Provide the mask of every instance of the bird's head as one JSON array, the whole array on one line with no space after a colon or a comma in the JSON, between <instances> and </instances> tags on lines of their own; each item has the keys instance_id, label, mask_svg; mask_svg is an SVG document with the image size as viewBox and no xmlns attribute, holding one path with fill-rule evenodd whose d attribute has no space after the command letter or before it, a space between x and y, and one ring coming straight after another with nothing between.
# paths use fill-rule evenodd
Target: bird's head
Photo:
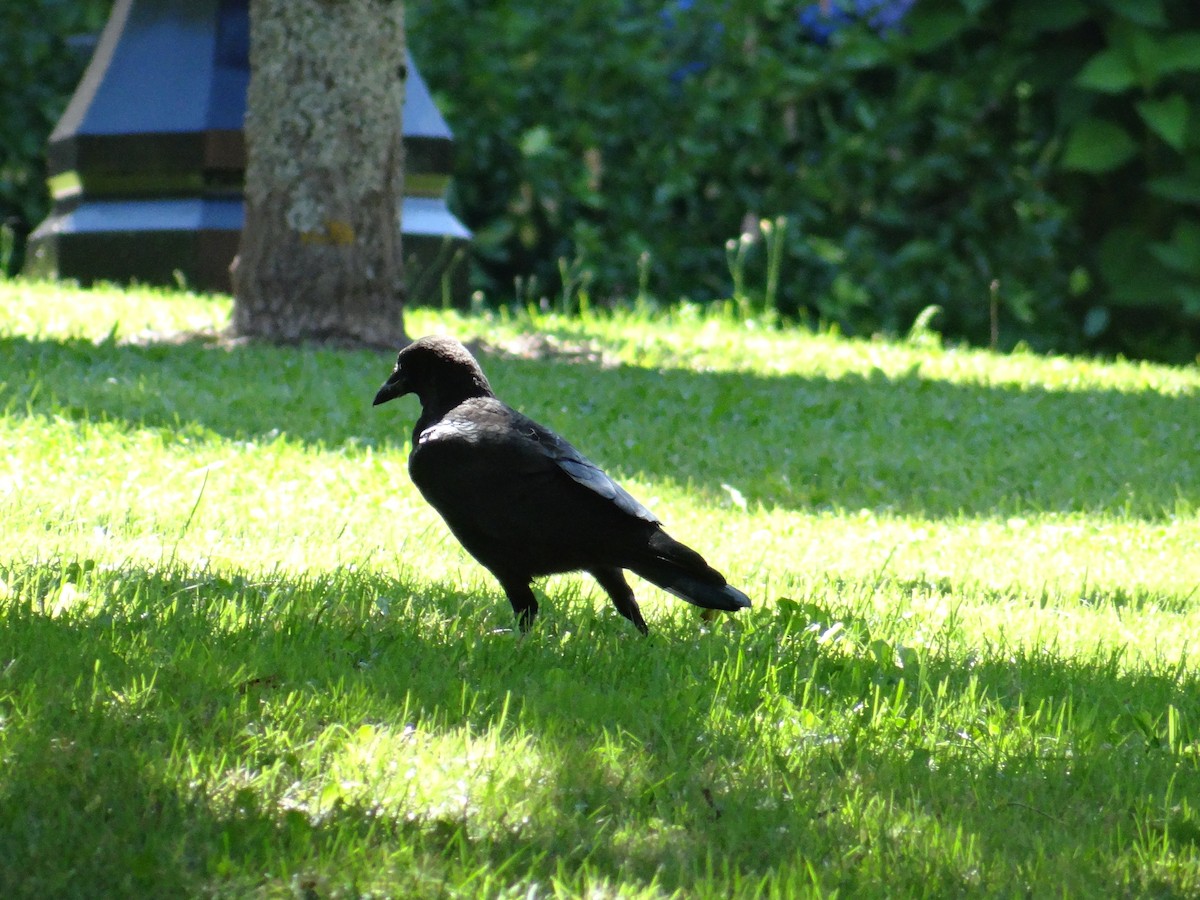
<instances>
[{"instance_id":1,"label":"bird's head","mask_svg":"<svg viewBox=\"0 0 1200 900\"><path fill-rule=\"evenodd\" d=\"M425 408L444 411L469 398L495 396L481 368L465 346L450 337L428 336L414 341L399 352L393 372L380 388L374 398L373 406L415 392Z\"/></svg>"}]
</instances>

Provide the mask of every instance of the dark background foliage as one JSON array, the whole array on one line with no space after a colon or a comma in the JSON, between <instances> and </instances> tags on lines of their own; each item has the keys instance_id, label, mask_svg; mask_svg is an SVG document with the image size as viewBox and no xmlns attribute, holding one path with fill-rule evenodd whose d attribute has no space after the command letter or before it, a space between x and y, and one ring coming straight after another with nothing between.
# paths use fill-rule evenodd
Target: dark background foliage
<instances>
[{"instance_id":1,"label":"dark background foliage","mask_svg":"<svg viewBox=\"0 0 1200 900\"><path fill-rule=\"evenodd\" d=\"M528 290L531 273L546 294L557 296L563 276L600 298L630 296L644 287L660 299L724 297L733 288L724 244L761 217L787 216L782 278L769 301L787 315L836 323L846 331L905 330L930 303L943 307L934 325L951 335L988 343L995 308L1001 346L1024 340L1042 349L1115 351L1174 360L1191 360L1200 346L1200 230L1194 225L1200 194L1199 112L1200 6L1181 0L917 0L897 28L880 28L879 15L898 3L842 3L838 29L829 29L816 4L688 0L666 3L602 0L582 10L545 7L529 0L490 4L461 0L409 0L410 42L459 139L456 203L478 234L476 285L495 297ZM766 294L765 255L760 241L747 254L746 283Z\"/></svg>"},{"instance_id":2,"label":"dark background foliage","mask_svg":"<svg viewBox=\"0 0 1200 900\"><path fill-rule=\"evenodd\" d=\"M833 323L848 332L905 331L931 303L942 307L933 325L950 336L1008 347L1020 339L1042 349L1115 351L1170 360L1193 360L1200 344L1200 8L1188 0L847 0L826 17L816 3L733 0L616 0L548 5L528 0L407 0L409 38L416 58L457 137L458 159L452 203L476 233L473 285L495 302L553 297L600 303L632 298L712 300L737 293L750 309L768 306L785 320ZM65 37L100 26L110 3L35 1L5 6L0 69L0 213L31 225L46 213L41 160L44 141L83 69ZM765 241L756 223L781 217L788 223ZM781 267L777 283L769 277L767 248L773 241Z\"/></svg>"},{"instance_id":3,"label":"dark background foliage","mask_svg":"<svg viewBox=\"0 0 1200 900\"><path fill-rule=\"evenodd\" d=\"M87 55L71 48L72 37L101 29L111 6L110 0L22 0L0 6L0 220L6 232L0 251L0 274L11 274L20 268L23 236L46 215L50 206L45 183L45 148L47 139L86 66Z\"/></svg>"},{"instance_id":4,"label":"dark background foliage","mask_svg":"<svg viewBox=\"0 0 1200 900\"><path fill-rule=\"evenodd\" d=\"M848 331L906 328L926 305L942 305L948 331L987 340L992 282L1023 337L1036 337L1036 326L1060 328L1068 279L1061 262L1070 234L1065 210L1046 190L1050 127L1017 92L1021 65L985 41L949 43L919 55L896 33L878 38L867 24L849 22L826 42L813 38L794 4L672 4L591 3L585 12L506 4L502 10L454 1L410 4L410 40L460 139L457 202L479 234L482 286L502 289L529 271L552 283L560 256L579 261L598 296L629 295L636 285L638 256L649 253L649 291L660 297L728 297L731 287L725 244L761 217L788 217L783 275L775 301L782 312L837 322ZM764 253L751 254L747 282L765 285ZM436 38L453 20L469 32L449 46Z\"/></svg>"}]
</instances>

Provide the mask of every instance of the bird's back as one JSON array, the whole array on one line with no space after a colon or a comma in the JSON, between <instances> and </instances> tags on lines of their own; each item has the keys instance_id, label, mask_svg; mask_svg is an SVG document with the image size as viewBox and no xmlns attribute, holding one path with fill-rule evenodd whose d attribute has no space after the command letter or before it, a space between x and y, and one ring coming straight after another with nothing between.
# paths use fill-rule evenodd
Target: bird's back
<instances>
[{"instance_id":1,"label":"bird's back","mask_svg":"<svg viewBox=\"0 0 1200 900\"><path fill-rule=\"evenodd\" d=\"M470 398L437 419L418 423L409 464L411 477L426 499L435 507L467 550L489 569L533 576L624 563L645 549L650 534L658 530L657 520L649 511L562 438L492 397Z\"/></svg>"}]
</instances>

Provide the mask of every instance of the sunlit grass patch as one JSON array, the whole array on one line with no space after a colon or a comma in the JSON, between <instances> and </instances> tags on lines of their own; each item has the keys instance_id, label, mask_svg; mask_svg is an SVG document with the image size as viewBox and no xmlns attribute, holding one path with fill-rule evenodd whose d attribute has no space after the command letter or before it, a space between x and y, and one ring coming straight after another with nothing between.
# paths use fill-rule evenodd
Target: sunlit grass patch
<instances>
[{"instance_id":1,"label":"sunlit grass patch","mask_svg":"<svg viewBox=\"0 0 1200 900\"><path fill-rule=\"evenodd\" d=\"M1200 634L1197 370L967 350L785 331L703 312L464 316L413 310L409 329L485 340L484 366L500 396L566 434L756 600L753 610L705 624L684 604L636 581L652 634L641 639L584 576L547 579L538 629L519 639L501 590L461 549L409 484L405 464L415 404L371 410L370 399L392 364L388 354L147 340L144 335L220 329L229 311L226 298L19 283L0 285L0 826L0 896L620 896L1188 896L1200 890L1200 690L1193 635ZM518 353L533 330L582 352Z\"/></svg>"}]
</instances>

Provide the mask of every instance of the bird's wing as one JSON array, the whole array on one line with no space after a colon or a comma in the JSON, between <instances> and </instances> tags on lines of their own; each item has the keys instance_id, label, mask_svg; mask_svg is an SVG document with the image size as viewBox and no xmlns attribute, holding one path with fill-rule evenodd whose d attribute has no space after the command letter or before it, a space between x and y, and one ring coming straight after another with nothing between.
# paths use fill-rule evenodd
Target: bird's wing
<instances>
[{"instance_id":1,"label":"bird's wing","mask_svg":"<svg viewBox=\"0 0 1200 900\"><path fill-rule=\"evenodd\" d=\"M531 429L530 436L538 445L542 453L575 481L614 503L625 513L649 522L658 523L657 517L626 491L602 470L559 435L521 415L522 423Z\"/></svg>"},{"instance_id":2,"label":"bird's wing","mask_svg":"<svg viewBox=\"0 0 1200 900\"><path fill-rule=\"evenodd\" d=\"M417 437L417 447L432 449L434 445L469 444L474 448L471 457L478 464L485 458L508 475L542 476L557 471L611 503L625 514L657 525L658 519L602 470L556 433L492 398L470 400L420 431Z\"/></svg>"}]
</instances>

